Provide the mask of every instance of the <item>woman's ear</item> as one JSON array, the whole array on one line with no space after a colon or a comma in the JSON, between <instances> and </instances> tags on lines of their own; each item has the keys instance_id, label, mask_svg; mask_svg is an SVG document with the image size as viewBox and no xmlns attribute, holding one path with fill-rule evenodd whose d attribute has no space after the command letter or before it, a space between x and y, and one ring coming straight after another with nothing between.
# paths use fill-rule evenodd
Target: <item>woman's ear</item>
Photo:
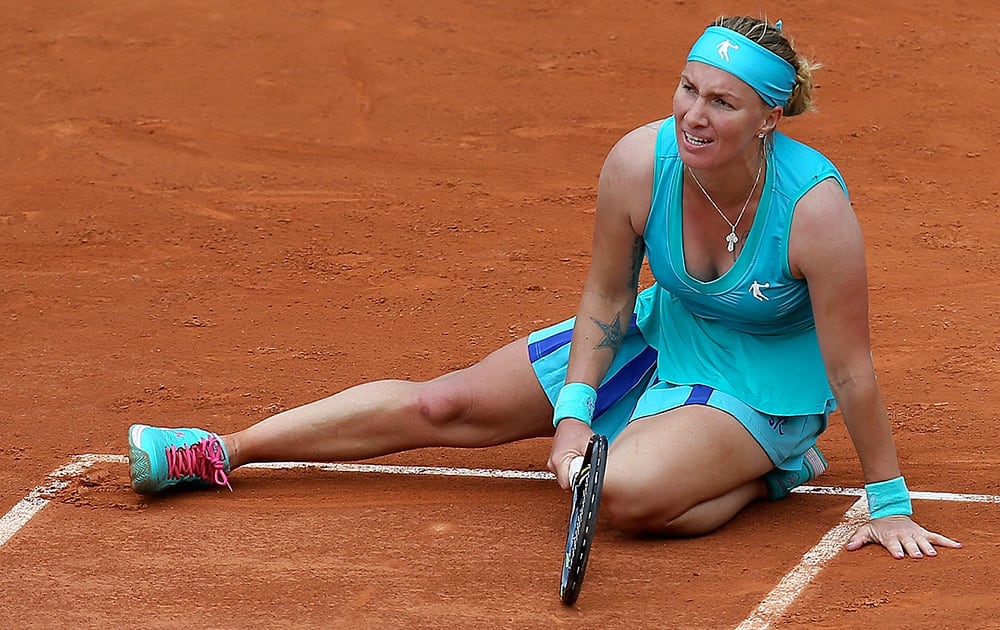
<instances>
[{"instance_id":1,"label":"woman's ear","mask_svg":"<svg viewBox=\"0 0 1000 630\"><path fill-rule=\"evenodd\" d=\"M762 138L775 129L778 123L783 116L783 108L780 106L775 106L769 110L758 133L758 137Z\"/></svg>"}]
</instances>

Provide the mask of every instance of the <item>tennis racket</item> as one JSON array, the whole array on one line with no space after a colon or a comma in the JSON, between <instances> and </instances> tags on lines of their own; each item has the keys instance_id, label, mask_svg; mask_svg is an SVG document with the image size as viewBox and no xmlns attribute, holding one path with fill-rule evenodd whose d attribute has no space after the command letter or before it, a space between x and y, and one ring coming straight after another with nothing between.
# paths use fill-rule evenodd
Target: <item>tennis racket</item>
<instances>
[{"instance_id":1,"label":"tennis racket","mask_svg":"<svg viewBox=\"0 0 1000 630\"><path fill-rule=\"evenodd\" d=\"M595 434L590 441L585 455L571 464L572 506L570 513L568 531L560 583L560 598L565 605L572 605L577 600L583 580L594 535L606 466L608 446L607 438L603 435Z\"/></svg>"}]
</instances>

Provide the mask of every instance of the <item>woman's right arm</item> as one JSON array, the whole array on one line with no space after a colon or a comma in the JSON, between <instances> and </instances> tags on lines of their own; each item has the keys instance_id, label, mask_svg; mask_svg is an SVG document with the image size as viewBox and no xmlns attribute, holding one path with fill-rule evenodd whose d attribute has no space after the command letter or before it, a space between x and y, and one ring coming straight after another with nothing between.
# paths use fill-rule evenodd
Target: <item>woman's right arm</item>
<instances>
[{"instance_id":1,"label":"woman's right arm","mask_svg":"<svg viewBox=\"0 0 1000 630\"><path fill-rule=\"evenodd\" d=\"M610 152L602 168L599 181L591 262L577 311L566 382L587 384L596 390L620 348L634 311L640 272L645 252L642 235L651 200L653 164L656 129L643 127L624 136ZM583 454L592 433L588 424L572 418L554 418L558 423L548 464L563 488L569 489L569 463L575 457Z\"/></svg>"}]
</instances>

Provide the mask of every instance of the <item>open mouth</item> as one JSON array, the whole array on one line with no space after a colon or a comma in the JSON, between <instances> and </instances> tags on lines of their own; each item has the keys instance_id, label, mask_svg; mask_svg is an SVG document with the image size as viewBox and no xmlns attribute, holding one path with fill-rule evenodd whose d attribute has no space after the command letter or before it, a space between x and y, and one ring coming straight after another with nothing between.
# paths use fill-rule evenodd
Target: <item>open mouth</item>
<instances>
[{"instance_id":1,"label":"open mouth","mask_svg":"<svg viewBox=\"0 0 1000 630\"><path fill-rule=\"evenodd\" d=\"M706 139L691 135L691 134L685 131L683 134L684 137L687 142L695 146L705 146L711 144L713 141L709 139Z\"/></svg>"}]
</instances>

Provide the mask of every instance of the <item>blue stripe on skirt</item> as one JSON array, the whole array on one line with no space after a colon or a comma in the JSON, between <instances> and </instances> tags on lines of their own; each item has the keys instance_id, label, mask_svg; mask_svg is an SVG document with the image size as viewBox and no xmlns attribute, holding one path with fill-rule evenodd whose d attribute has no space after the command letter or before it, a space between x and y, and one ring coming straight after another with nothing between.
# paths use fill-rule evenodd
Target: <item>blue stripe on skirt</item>
<instances>
[{"instance_id":1,"label":"blue stripe on skirt","mask_svg":"<svg viewBox=\"0 0 1000 630\"><path fill-rule=\"evenodd\" d=\"M697 404L702 405L706 404L711 397L714 391L713 388L701 384L693 386L689 396L684 403L684 405L688 405Z\"/></svg>"},{"instance_id":2,"label":"blue stripe on skirt","mask_svg":"<svg viewBox=\"0 0 1000 630\"><path fill-rule=\"evenodd\" d=\"M593 427L611 440L627 425L636 402L654 376L658 352L647 344L639 331L634 316L623 342L598 390ZM528 339L528 351L532 366L540 383L549 399L553 404L565 381L570 350L574 320L570 319L529 334Z\"/></svg>"},{"instance_id":3,"label":"blue stripe on skirt","mask_svg":"<svg viewBox=\"0 0 1000 630\"><path fill-rule=\"evenodd\" d=\"M639 383L643 381L656 364L658 353L654 348L648 347L636 357L627 363L601 385L598 389L598 396L595 411L595 416L600 416L621 399Z\"/></svg>"}]
</instances>

